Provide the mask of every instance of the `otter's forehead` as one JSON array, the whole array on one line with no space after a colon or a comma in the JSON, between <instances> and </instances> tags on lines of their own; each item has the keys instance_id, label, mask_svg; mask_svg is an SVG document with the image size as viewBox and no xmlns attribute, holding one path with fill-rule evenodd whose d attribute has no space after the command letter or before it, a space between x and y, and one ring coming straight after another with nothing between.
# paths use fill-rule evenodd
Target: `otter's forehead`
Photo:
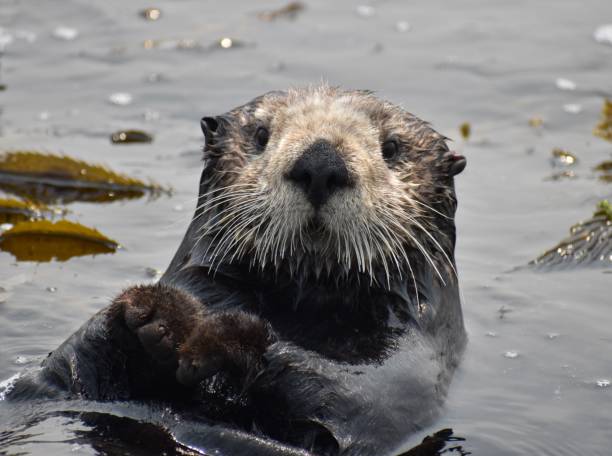
<instances>
[{"instance_id":1,"label":"otter's forehead","mask_svg":"<svg viewBox=\"0 0 612 456\"><path fill-rule=\"evenodd\" d=\"M347 91L331 87L320 87L292 89L285 92L272 92L255 99L250 106L251 115L244 119L246 123L251 123L254 119L263 121L269 125L278 133L291 131L304 134L324 136L333 141L338 141L351 137L357 138L372 137L381 138L396 135L402 137L416 147L427 147L432 143L444 139L425 122L396 105L376 97L370 91Z\"/></svg>"}]
</instances>

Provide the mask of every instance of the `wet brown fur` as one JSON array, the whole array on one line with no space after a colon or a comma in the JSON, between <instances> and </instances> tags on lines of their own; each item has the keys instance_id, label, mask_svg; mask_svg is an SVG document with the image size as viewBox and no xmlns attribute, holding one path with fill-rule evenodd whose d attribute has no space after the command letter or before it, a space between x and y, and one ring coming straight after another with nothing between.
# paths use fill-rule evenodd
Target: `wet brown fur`
<instances>
[{"instance_id":1,"label":"wet brown fur","mask_svg":"<svg viewBox=\"0 0 612 456\"><path fill-rule=\"evenodd\" d=\"M226 312L207 315L205 307L196 298L185 292L167 285L156 284L134 286L123 291L113 302L109 310L110 318L120 318L125 322L130 330L137 334L142 345L153 358L161 364L176 369L178 364L177 378L184 384L192 384L202 378L211 376L220 371L227 371L243 379L260 369L264 351L274 340L268 325L254 315L243 312Z\"/></svg>"}]
</instances>

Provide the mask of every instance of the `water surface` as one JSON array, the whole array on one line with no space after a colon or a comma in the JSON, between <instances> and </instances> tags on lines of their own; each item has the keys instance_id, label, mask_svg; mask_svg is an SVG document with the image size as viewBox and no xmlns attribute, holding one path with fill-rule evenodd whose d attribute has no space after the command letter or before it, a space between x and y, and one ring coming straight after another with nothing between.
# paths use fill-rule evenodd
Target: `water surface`
<instances>
[{"instance_id":1,"label":"water surface","mask_svg":"<svg viewBox=\"0 0 612 456\"><path fill-rule=\"evenodd\" d=\"M295 20L260 21L258 11L284 5L280 2L176 0L156 2L108 0L3 0L0 4L0 37L12 36L1 57L0 82L8 86L0 95L0 148L54 151L107 165L140 178L150 178L174 188L173 196L99 205L83 203L69 204L70 218L95 227L124 246L117 254L75 258L65 263L16 263L7 252L0 255L0 379L5 379L38 362L124 286L152 280L146 268L164 269L178 246L193 210L201 165L199 118L224 112L268 90L323 81L348 87L371 89L433 123L434 127L455 140L452 146L468 157L468 169L456 179L459 200L457 258L463 292L465 318L470 340L463 362L455 377L442 418L419 435L407 436L406 449L422 440L424 436L446 426L467 439L463 446L475 455L609 455L612 451L612 387L599 386L612 379L612 267L543 272L518 268L565 236L570 225L591 215L597 201L612 197L612 186L597 181L591 167L612 156L612 145L592 135L605 95L612 96L612 46L594 42L593 33L598 26L612 22L612 4L608 0L512 2L478 0L414 2L392 0L367 2L373 9L357 9L359 2L312 0ZM0 451L10 454L66 454L70 449L87 455L102 451L82 436L88 425L68 416L58 416L5 436L1 429L14 421L17 412L0 403ZM550 152L555 146L570 150L579 157L575 179L551 180ZM140 128L155 135L154 143L144 145L111 145L108 135L124 128ZM137 12L148 6L158 6L163 14L157 22L146 22ZM78 30L76 38L67 41L52 36L59 25ZM132 94L132 104L117 106L107 100L117 91ZM211 45L224 36L244 45L223 49ZM458 125L468 121L473 133L467 142L460 139ZM555 82L560 77L575 82L575 90L561 90ZM529 127L528 120L535 117L545 120L542 128ZM155 49L145 49L144 40L162 40ZM580 104L580 113L566 112L566 104ZM25 414L36 417L36 404Z\"/></svg>"}]
</instances>

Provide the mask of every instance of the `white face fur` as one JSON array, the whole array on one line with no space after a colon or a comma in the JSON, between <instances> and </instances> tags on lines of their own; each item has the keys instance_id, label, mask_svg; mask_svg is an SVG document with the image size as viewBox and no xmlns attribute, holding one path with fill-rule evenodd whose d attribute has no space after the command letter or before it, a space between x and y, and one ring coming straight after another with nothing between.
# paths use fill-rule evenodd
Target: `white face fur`
<instances>
[{"instance_id":1,"label":"white face fur","mask_svg":"<svg viewBox=\"0 0 612 456\"><path fill-rule=\"evenodd\" d=\"M206 213L201 236L209 238L209 255L214 263L245 261L262 269L269 266L296 269L311 268L317 273L349 273L353 270L375 279L378 270L388 279L393 274L406 272L410 267L407 250L413 248L431 256L428 246L438 231L429 219L439 197L452 196L453 210L452 172L447 170L449 153L444 138L419 119L391 104L380 100L366 92L344 92L330 87L319 87L265 95L204 125L207 136L207 158L215 173L210 188L199 200ZM333 182L336 167L343 183L324 188L325 197L315 201L309 192L317 178L329 172ZM295 177L297 167L301 173L299 182Z\"/></svg>"}]
</instances>

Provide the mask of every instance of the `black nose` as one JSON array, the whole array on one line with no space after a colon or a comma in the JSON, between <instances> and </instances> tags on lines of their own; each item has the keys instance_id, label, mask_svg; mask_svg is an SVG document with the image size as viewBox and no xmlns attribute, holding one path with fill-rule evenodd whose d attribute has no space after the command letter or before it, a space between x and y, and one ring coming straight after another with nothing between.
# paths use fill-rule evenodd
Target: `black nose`
<instances>
[{"instance_id":1,"label":"black nose","mask_svg":"<svg viewBox=\"0 0 612 456\"><path fill-rule=\"evenodd\" d=\"M333 146L328 141L318 140L309 147L296 162L287 177L302 189L313 206L317 209L323 205L335 191L351 185L348 171L344 161Z\"/></svg>"}]
</instances>

